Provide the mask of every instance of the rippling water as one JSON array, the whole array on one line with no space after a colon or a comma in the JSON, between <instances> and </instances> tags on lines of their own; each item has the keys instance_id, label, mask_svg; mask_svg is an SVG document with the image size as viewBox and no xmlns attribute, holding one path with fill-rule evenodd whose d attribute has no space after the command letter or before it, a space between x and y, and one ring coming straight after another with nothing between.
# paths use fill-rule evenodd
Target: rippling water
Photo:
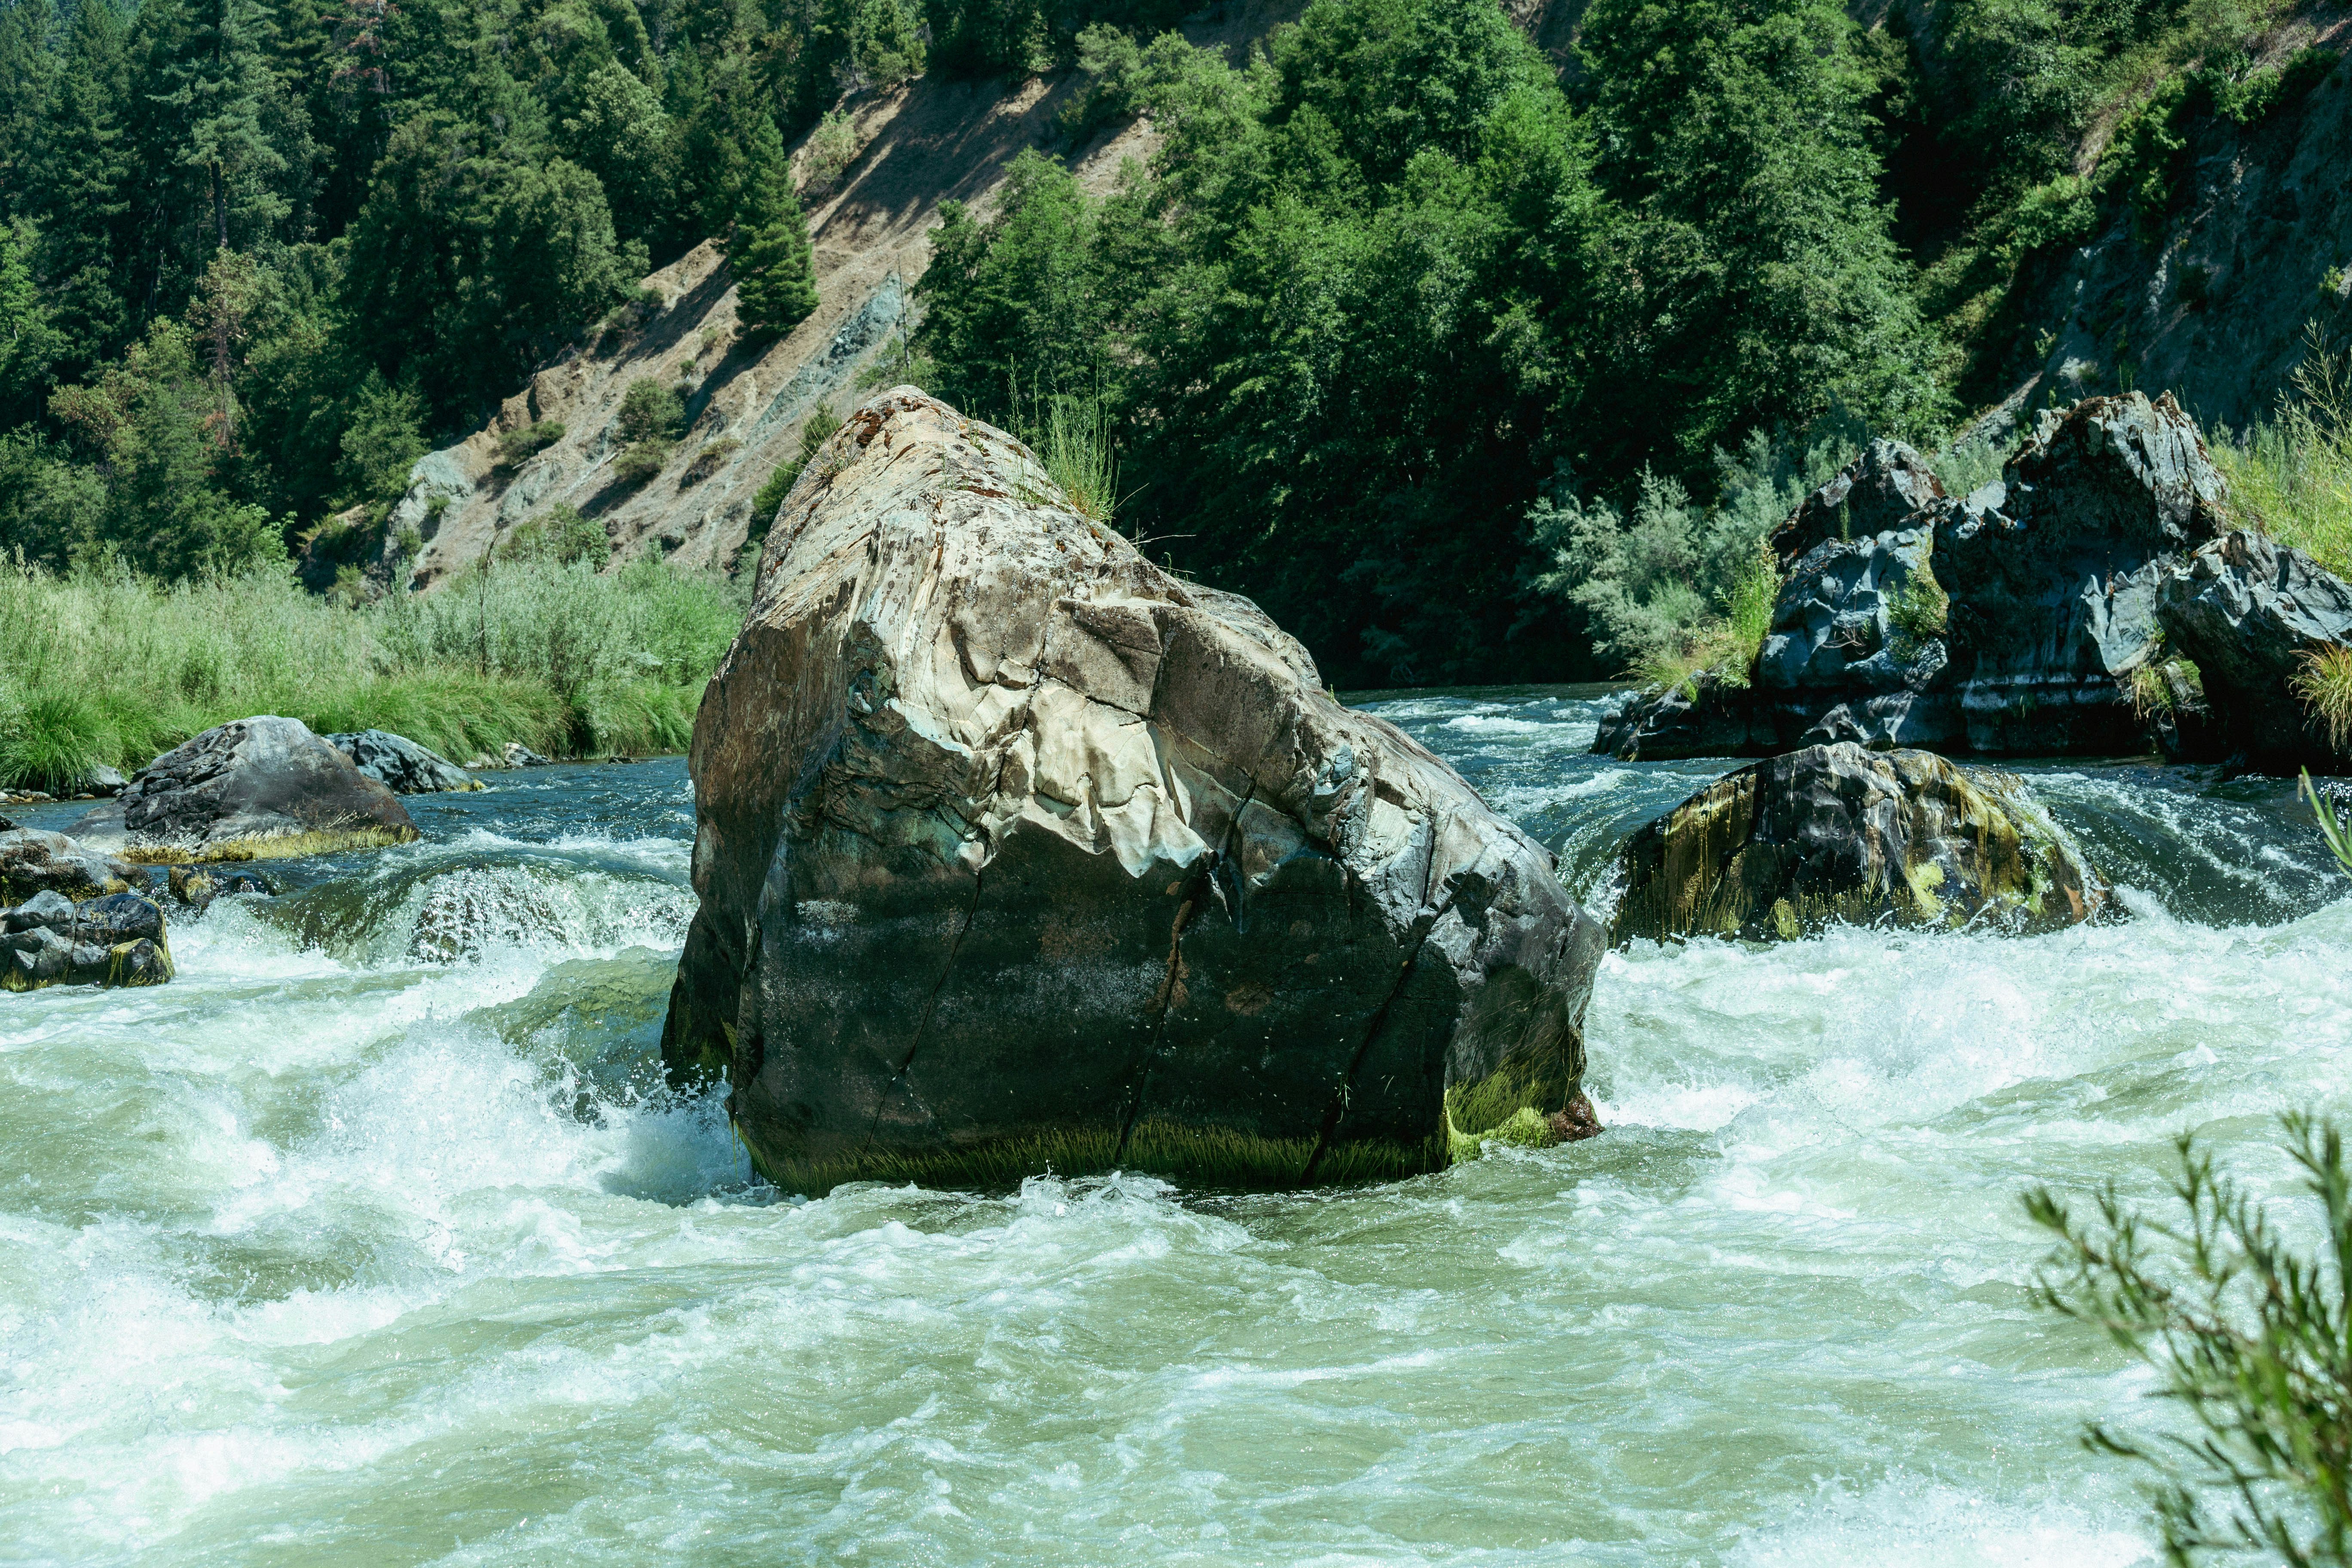
<instances>
[{"instance_id":1,"label":"rippling water","mask_svg":"<svg viewBox=\"0 0 2352 1568\"><path fill-rule=\"evenodd\" d=\"M498 791L411 803L431 843L290 867L287 897L226 904L172 932L181 979L161 991L0 996L0 1553L19 1562L938 1563L2131 1563L2155 1561L2130 1479L2076 1446L2085 1416L2136 1416L2144 1383L2108 1349L2031 1309L2022 1288L2042 1247L2019 1215L2023 1184L2153 1185L2175 1131L2200 1127L2261 1173L2276 1110L2352 1105L2343 977L2352 905L2284 784L2132 765L2028 770L2121 885L2128 919L2032 941L1849 930L1793 945L1640 947L1605 961L1589 1024L1605 1138L1381 1188L1240 1199L1197 1197L1149 1179L1039 1180L996 1196L861 1186L806 1204L754 1182L715 1104L663 1091L654 1052L683 921L691 812L680 762L508 774ZM1590 758L1596 692L1522 688L1377 701L1556 850L1580 892L1601 892L1617 841L1717 770Z\"/></svg>"}]
</instances>

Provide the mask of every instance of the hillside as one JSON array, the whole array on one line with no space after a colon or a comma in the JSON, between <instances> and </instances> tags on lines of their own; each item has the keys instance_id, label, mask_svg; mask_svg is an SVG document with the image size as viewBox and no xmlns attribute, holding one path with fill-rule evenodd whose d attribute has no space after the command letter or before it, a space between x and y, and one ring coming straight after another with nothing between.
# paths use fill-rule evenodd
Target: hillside
<instances>
[{"instance_id":1,"label":"hillside","mask_svg":"<svg viewBox=\"0 0 2352 1568\"><path fill-rule=\"evenodd\" d=\"M858 152L825 190L805 194L820 307L782 339L746 341L727 258L708 240L642 281L646 296L538 371L480 431L417 460L407 489L372 543L370 572L387 584L396 574L403 530L414 530L423 545L405 564L412 585L429 588L478 558L518 524L564 503L604 528L616 563L655 547L683 569L730 569L754 525L753 499L777 468L798 456L803 425L821 411L845 413L861 373L913 323L912 285L924 272L941 203L959 200L985 214L1011 160L1024 147L1064 149L1076 176L1089 190L1108 190L1127 160L1148 161L1156 142L1147 117L1113 125L1070 151L1056 121L1086 81L1066 72L1008 84L925 75L901 86L855 94L843 105ZM614 426L627 387L644 378L684 389L688 426L658 475L632 485L612 473L623 444ZM1194 46L1236 52L1299 10L1283 0L1245 0L1197 18L1182 30ZM499 437L543 421L562 424L565 436L517 467L499 465ZM331 561L312 571L322 585L333 579ZM803 163L810 153L805 136L793 153Z\"/></svg>"}]
</instances>

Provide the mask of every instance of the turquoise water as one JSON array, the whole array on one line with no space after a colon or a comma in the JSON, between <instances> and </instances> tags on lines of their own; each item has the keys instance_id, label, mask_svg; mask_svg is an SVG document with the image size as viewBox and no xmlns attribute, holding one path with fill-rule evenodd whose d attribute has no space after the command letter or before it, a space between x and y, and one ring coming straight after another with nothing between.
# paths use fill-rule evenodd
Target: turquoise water
<instances>
[{"instance_id":1,"label":"turquoise water","mask_svg":"<svg viewBox=\"0 0 2352 1568\"><path fill-rule=\"evenodd\" d=\"M2155 1562L2131 1477L2076 1445L2085 1417L2140 1418L2144 1381L2110 1350L2031 1308L2023 1289L2042 1247L2016 1207L2024 1183L2154 1184L2173 1132L2200 1127L2268 1180L2270 1117L2287 1105L2352 1108L2342 978L2352 907L2283 784L2126 766L2034 769L2037 786L2123 887L2127 920L2031 941L1847 930L1786 946L1640 947L1605 961L1589 1026L1605 1138L1385 1187L1241 1199L1189 1194L1151 1179L1042 1180L994 1195L857 1186L809 1204L753 1181L713 1101L671 1097L653 1057L682 927L692 813L680 762L507 774L494 792L414 802L428 844L293 866L285 898L225 905L172 932L181 979L159 992L41 992L0 1006L0 1534L8 1562L286 1563L2126 1563ZM1597 898L1621 836L1719 771L1700 763L1630 766L1588 756L1595 692L1528 689L1410 696L1374 704L1452 760Z\"/></svg>"}]
</instances>

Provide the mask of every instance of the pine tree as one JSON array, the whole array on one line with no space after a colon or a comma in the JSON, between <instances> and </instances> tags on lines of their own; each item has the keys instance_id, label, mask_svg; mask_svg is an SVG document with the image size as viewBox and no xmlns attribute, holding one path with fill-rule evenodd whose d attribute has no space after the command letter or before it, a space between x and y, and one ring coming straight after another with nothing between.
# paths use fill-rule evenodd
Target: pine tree
<instances>
[{"instance_id":1,"label":"pine tree","mask_svg":"<svg viewBox=\"0 0 2352 1568\"><path fill-rule=\"evenodd\" d=\"M761 335L783 335L815 310L819 300L814 275L813 256L805 219L791 184L787 166L780 155L765 165L730 247L739 293L739 317L747 328Z\"/></svg>"}]
</instances>

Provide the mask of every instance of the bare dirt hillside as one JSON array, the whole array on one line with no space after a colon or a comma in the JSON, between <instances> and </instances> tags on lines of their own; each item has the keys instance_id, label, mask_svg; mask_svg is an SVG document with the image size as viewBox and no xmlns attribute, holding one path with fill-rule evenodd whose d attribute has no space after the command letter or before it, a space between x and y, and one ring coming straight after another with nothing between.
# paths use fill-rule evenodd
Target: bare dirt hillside
<instances>
[{"instance_id":1,"label":"bare dirt hillside","mask_svg":"<svg viewBox=\"0 0 2352 1568\"><path fill-rule=\"evenodd\" d=\"M402 534L424 541L405 569L414 586L429 586L479 558L511 529L562 502L604 525L616 563L655 545L683 567L731 565L753 525L753 498L776 468L798 455L802 425L822 406L845 411L860 373L911 321L913 287L925 268L940 204L952 198L984 207L1001 182L1004 164L1027 145L1056 150L1055 117L1081 80L1073 74L1012 84L920 79L897 89L862 93L845 102L861 150L826 193L806 193L821 307L784 339L746 342L739 332L736 293L724 257L709 242L644 279L646 295L535 374L483 430L419 460L369 572L383 584L397 581ZM635 486L622 482L613 469L624 445L616 422L623 395L640 378L684 390L688 426L659 474ZM1184 28L1195 43L1240 51L1302 8L1295 0L1231 0ZM1147 121L1106 132L1070 160L1087 185L1107 188L1126 159L1148 160L1157 142ZM563 437L516 466L499 465L499 437L539 422L561 423Z\"/></svg>"}]
</instances>

